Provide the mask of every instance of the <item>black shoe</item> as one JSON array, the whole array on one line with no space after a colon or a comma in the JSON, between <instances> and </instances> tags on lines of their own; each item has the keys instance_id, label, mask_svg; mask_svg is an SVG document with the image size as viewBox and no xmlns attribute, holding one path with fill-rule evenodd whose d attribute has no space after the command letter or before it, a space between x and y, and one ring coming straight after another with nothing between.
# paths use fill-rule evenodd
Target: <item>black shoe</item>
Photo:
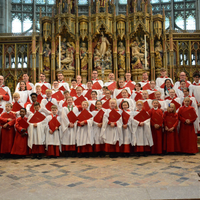
<instances>
[{"instance_id":1,"label":"black shoe","mask_svg":"<svg viewBox=\"0 0 200 200\"><path fill-rule=\"evenodd\" d=\"M43 156L39 155L37 157L38 160L42 159L42 157Z\"/></svg>"},{"instance_id":2,"label":"black shoe","mask_svg":"<svg viewBox=\"0 0 200 200\"><path fill-rule=\"evenodd\" d=\"M37 155L35 154L30 158L35 159L37 158Z\"/></svg>"}]
</instances>

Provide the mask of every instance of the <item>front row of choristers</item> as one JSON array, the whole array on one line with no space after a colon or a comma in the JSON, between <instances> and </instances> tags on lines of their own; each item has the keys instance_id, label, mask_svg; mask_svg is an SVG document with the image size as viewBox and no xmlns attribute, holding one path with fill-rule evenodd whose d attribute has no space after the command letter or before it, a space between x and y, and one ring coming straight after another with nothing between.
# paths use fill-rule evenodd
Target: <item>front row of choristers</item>
<instances>
[{"instance_id":1,"label":"front row of choristers","mask_svg":"<svg viewBox=\"0 0 200 200\"><path fill-rule=\"evenodd\" d=\"M89 108L89 102L79 98L75 99L65 92L66 99L61 104L65 104L60 110L50 95L51 91L48 89L46 98L41 101L41 105L37 100L37 94L32 92L31 97L32 104L26 109L21 107L17 112L16 107L16 103L18 100L18 96L14 94L15 103L9 103L5 104L5 110L0 117L1 130L0 147L1 158L10 157L20 157L31 156L39 159L45 156L50 157L57 157L61 155L70 156L88 157L96 155L101 157L107 154L111 157L116 157L120 156L127 157L131 155L141 156L154 155L159 155L175 153L194 154L198 152L197 141L197 137L194 124L197 118L196 111L191 105L191 98L185 97L183 101L183 106L180 106L177 113L175 100L172 100L167 106L167 111L163 112L159 99L152 100L149 106L144 100L136 101L134 110L130 106L131 101L124 100L118 105L117 100L109 98L108 92L108 106L106 109L101 100L95 100L93 112ZM15 105L15 112L11 110ZM145 110L148 106L152 108Z\"/></svg>"}]
</instances>

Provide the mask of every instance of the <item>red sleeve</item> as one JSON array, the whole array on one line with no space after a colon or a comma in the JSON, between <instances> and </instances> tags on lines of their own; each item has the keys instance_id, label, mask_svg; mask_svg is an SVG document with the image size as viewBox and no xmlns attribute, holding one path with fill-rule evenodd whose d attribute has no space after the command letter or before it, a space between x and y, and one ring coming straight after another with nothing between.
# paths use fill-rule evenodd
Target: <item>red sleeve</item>
<instances>
[{"instance_id":1,"label":"red sleeve","mask_svg":"<svg viewBox=\"0 0 200 200\"><path fill-rule=\"evenodd\" d=\"M190 122L193 123L196 121L196 118L192 119L190 119ZM194 107L192 107L195 113L197 112L195 110Z\"/></svg>"},{"instance_id":2,"label":"red sleeve","mask_svg":"<svg viewBox=\"0 0 200 200\"><path fill-rule=\"evenodd\" d=\"M3 100L5 101L9 101L10 100L10 96L6 93L7 94L3 95Z\"/></svg>"},{"instance_id":3,"label":"red sleeve","mask_svg":"<svg viewBox=\"0 0 200 200\"><path fill-rule=\"evenodd\" d=\"M114 123L117 128L117 122L114 122Z\"/></svg>"},{"instance_id":4,"label":"red sleeve","mask_svg":"<svg viewBox=\"0 0 200 200\"><path fill-rule=\"evenodd\" d=\"M186 119L182 117L182 109L180 108L178 113L178 117L181 122L185 123Z\"/></svg>"},{"instance_id":5,"label":"red sleeve","mask_svg":"<svg viewBox=\"0 0 200 200\"><path fill-rule=\"evenodd\" d=\"M7 119L9 118L5 118L3 113L0 117L0 123L3 124L7 123Z\"/></svg>"},{"instance_id":6,"label":"red sleeve","mask_svg":"<svg viewBox=\"0 0 200 200\"><path fill-rule=\"evenodd\" d=\"M87 120L84 120L84 123L87 124Z\"/></svg>"},{"instance_id":7,"label":"red sleeve","mask_svg":"<svg viewBox=\"0 0 200 200\"><path fill-rule=\"evenodd\" d=\"M19 118L17 119L16 120L15 127L18 132L21 132L22 128L23 129L19 124L20 118Z\"/></svg>"}]
</instances>

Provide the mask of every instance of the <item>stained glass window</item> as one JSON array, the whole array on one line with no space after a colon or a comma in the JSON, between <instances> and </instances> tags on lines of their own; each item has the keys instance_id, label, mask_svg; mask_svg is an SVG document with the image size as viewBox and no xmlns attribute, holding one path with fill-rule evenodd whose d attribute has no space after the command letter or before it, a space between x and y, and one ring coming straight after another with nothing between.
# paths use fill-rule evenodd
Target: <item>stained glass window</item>
<instances>
[{"instance_id":1,"label":"stained glass window","mask_svg":"<svg viewBox=\"0 0 200 200\"><path fill-rule=\"evenodd\" d=\"M186 20L186 30L195 30L196 28L196 21L194 17L190 15Z\"/></svg>"},{"instance_id":2,"label":"stained glass window","mask_svg":"<svg viewBox=\"0 0 200 200\"><path fill-rule=\"evenodd\" d=\"M78 0L78 4L80 5L84 5L88 4L88 1L86 0Z\"/></svg>"},{"instance_id":3,"label":"stained glass window","mask_svg":"<svg viewBox=\"0 0 200 200\"><path fill-rule=\"evenodd\" d=\"M167 29L169 26L169 18L166 17L165 20L165 28Z\"/></svg>"},{"instance_id":4,"label":"stained glass window","mask_svg":"<svg viewBox=\"0 0 200 200\"><path fill-rule=\"evenodd\" d=\"M122 4L127 4L127 0L119 0L119 3Z\"/></svg>"},{"instance_id":5,"label":"stained glass window","mask_svg":"<svg viewBox=\"0 0 200 200\"><path fill-rule=\"evenodd\" d=\"M159 0L151 0L151 2L152 4L157 3L159 3Z\"/></svg>"},{"instance_id":6,"label":"stained glass window","mask_svg":"<svg viewBox=\"0 0 200 200\"><path fill-rule=\"evenodd\" d=\"M177 25L179 28L184 30L184 21L183 17L179 16L175 19L176 26Z\"/></svg>"},{"instance_id":7,"label":"stained glass window","mask_svg":"<svg viewBox=\"0 0 200 200\"><path fill-rule=\"evenodd\" d=\"M12 32L15 33L20 33L22 31L21 28L21 22L18 18L14 18L12 22Z\"/></svg>"},{"instance_id":8,"label":"stained glass window","mask_svg":"<svg viewBox=\"0 0 200 200\"><path fill-rule=\"evenodd\" d=\"M26 18L23 23L23 32L27 31L28 30L32 27L32 20L31 22L30 18Z\"/></svg>"},{"instance_id":9,"label":"stained glass window","mask_svg":"<svg viewBox=\"0 0 200 200\"><path fill-rule=\"evenodd\" d=\"M161 0L162 3L166 3L171 2L171 0Z\"/></svg>"}]
</instances>

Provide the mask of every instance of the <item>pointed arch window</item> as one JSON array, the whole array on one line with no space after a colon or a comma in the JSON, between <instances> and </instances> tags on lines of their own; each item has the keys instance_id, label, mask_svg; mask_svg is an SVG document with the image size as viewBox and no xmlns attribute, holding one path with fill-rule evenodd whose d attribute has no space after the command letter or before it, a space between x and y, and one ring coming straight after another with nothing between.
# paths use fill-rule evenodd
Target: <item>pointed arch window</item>
<instances>
[{"instance_id":1,"label":"pointed arch window","mask_svg":"<svg viewBox=\"0 0 200 200\"><path fill-rule=\"evenodd\" d=\"M183 17L179 15L175 20L176 25L181 29L184 30L184 21Z\"/></svg>"},{"instance_id":2,"label":"pointed arch window","mask_svg":"<svg viewBox=\"0 0 200 200\"><path fill-rule=\"evenodd\" d=\"M193 15L192 17L191 14L186 20L186 30L196 30L196 21Z\"/></svg>"},{"instance_id":3,"label":"pointed arch window","mask_svg":"<svg viewBox=\"0 0 200 200\"><path fill-rule=\"evenodd\" d=\"M21 28L22 24L20 19L16 17L15 17L12 22L12 32L15 33L20 33L21 32Z\"/></svg>"}]
</instances>

